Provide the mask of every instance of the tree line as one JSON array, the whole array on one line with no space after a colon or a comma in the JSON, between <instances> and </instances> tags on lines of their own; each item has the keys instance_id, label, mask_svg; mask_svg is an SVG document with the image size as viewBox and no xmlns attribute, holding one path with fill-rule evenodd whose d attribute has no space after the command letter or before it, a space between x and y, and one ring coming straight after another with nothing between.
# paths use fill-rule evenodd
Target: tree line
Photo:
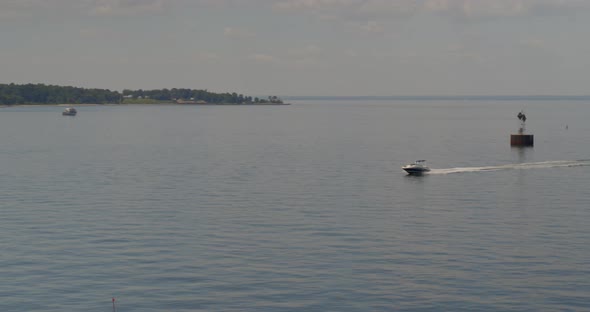
<instances>
[{"instance_id":1,"label":"tree line","mask_svg":"<svg viewBox=\"0 0 590 312\"><path fill-rule=\"evenodd\" d=\"M95 103L99 104L106 103L120 103L121 96L118 92L102 89L89 89L67 86L59 86L39 84L27 84L19 85L12 83L10 84L0 84L0 104L10 105L19 104L72 104Z\"/></svg>"},{"instance_id":2,"label":"tree line","mask_svg":"<svg viewBox=\"0 0 590 312\"><path fill-rule=\"evenodd\" d=\"M124 98L141 99L151 99L159 101L175 101L179 100L186 101L192 101L217 104L220 103L243 104L260 103L274 103L281 104L283 103L281 99L275 96L270 96L267 98L262 98L247 96L235 93L215 93L204 90L181 88L171 88L173 89L135 90L131 90L127 89L123 90L122 94Z\"/></svg>"},{"instance_id":3,"label":"tree line","mask_svg":"<svg viewBox=\"0 0 590 312\"><path fill-rule=\"evenodd\" d=\"M273 103L282 104L282 100L275 96L270 96L266 98L253 97L235 93L216 93L205 90L189 89L176 89L132 90L126 89L121 92L104 89L94 89L66 86L62 86L39 84L0 84L0 104L6 105L27 104L111 104L125 103L128 99L134 102L145 100L163 102L173 102L177 101L221 104L219 103L238 104L265 103Z\"/></svg>"}]
</instances>

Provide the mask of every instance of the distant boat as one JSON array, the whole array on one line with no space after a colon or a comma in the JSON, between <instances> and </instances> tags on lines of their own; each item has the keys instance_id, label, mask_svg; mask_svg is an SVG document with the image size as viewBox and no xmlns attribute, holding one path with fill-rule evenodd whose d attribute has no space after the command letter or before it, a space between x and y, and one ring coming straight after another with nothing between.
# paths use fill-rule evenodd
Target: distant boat
<instances>
[{"instance_id":1,"label":"distant boat","mask_svg":"<svg viewBox=\"0 0 590 312\"><path fill-rule=\"evenodd\" d=\"M71 108L66 108L62 113L63 116L75 116L77 114L77 110L74 108L69 107Z\"/></svg>"},{"instance_id":2,"label":"distant boat","mask_svg":"<svg viewBox=\"0 0 590 312\"><path fill-rule=\"evenodd\" d=\"M414 163L403 166L402 169L406 171L408 174L413 175L418 175L430 171L430 168L425 165L425 160L418 160L414 162Z\"/></svg>"}]
</instances>

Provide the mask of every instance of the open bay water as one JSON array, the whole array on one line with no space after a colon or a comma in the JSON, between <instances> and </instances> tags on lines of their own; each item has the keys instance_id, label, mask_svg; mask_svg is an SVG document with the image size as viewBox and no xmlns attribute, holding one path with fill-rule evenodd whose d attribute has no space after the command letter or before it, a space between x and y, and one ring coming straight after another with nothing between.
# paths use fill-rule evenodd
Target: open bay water
<instances>
[{"instance_id":1,"label":"open bay water","mask_svg":"<svg viewBox=\"0 0 590 312\"><path fill-rule=\"evenodd\" d=\"M590 311L590 191L590 122L590 103L583 101L408 101L359 99L327 101L295 101L291 106L78 106L78 117L61 116L62 107L14 107L0 109L0 311L111 311L111 297L116 297L118 311L516 311ZM517 113L523 108L528 116L527 130L535 135L535 148L510 148L508 136L518 130ZM406 176L400 166L417 159L426 159L433 173L418 177Z\"/></svg>"}]
</instances>

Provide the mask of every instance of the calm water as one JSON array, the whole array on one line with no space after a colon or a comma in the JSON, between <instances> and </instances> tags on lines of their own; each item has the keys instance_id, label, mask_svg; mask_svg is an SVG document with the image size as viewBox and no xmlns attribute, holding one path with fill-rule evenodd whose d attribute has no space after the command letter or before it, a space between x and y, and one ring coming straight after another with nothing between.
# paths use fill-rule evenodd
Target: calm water
<instances>
[{"instance_id":1,"label":"calm water","mask_svg":"<svg viewBox=\"0 0 590 312\"><path fill-rule=\"evenodd\" d=\"M290 106L186 106L80 106L78 117L61 117L61 107L17 107L0 109L0 311L111 311L111 297L117 297L117 311L426 311L490 310L495 311L590 310L590 191L590 122L590 103L542 101L354 101L302 101ZM528 130L535 134L535 148L510 149L508 136L518 128L516 113L525 107L529 120ZM400 165L424 157L435 172L418 178L404 175Z\"/></svg>"}]
</instances>

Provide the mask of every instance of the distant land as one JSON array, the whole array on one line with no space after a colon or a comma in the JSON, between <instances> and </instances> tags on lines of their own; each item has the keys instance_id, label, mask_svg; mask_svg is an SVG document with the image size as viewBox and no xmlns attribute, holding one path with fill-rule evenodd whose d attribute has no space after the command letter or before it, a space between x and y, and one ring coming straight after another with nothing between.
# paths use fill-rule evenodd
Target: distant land
<instances>
[{"instance_id":1,"label":"distant land","mask_svg":"<svg viewBox=\"0 0 590 312\"><path fill-rule=\"evenodd\" d=\"M85 88L39 84L0 84L0 105L25 105L29 104L42 105L71 104L162 104L166 103L187 104L222 104L243 105L254 104L281 105L285 104L278 96L269 96L265 98L253 97L235 93L216 93L205 90L180 88L145 90L132 90L126 89L121 92L105 89Z\"/></svg>"},{"instance_id":2,"label":"distant land","mask_svg":"<svg viewBox=\"0 0 590 312\"><path fill-rule=\"evenodd\" d=\"M353 100L389 100L410 101L414 101L418 100L423 101L496 101L558 101L590 101L590 95L466 95L444 96L428 95L430 96L284 96L284 100L314 100L318 101L325 100L338 100L342 101Z\"/></svg>"}]
</instances>

